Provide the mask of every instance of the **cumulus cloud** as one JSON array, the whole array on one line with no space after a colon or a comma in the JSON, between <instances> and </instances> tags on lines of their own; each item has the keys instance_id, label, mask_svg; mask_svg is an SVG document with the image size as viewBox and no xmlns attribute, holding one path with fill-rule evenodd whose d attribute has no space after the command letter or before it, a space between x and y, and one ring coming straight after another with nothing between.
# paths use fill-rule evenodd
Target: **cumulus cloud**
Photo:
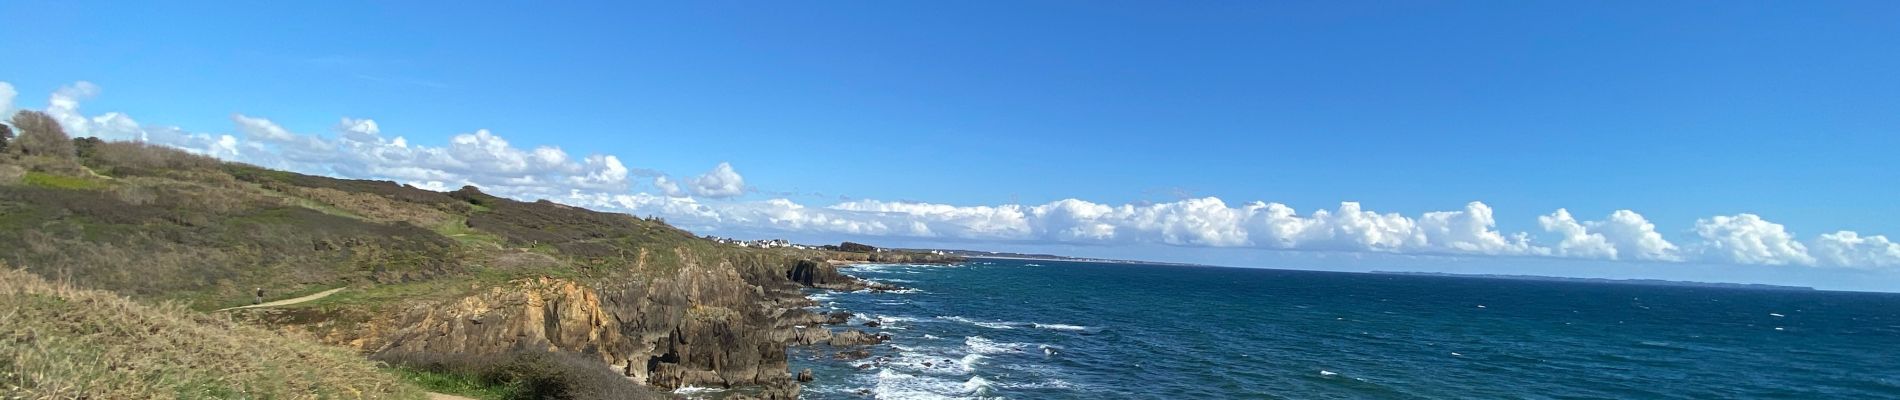
<instances>
[{"instance_id":1,"label":"cumulus cloud","mask_svg":"<svg viewBox=\"0 0 1900 400\"><path fill-rule=\"evenodd\" d=\"M693 194L704 197L713 198L726 198L739 196L745 193L746 187L743 179L733 168L729 163L721 162L710 171L692 179L689 183Z\"/></svg>"},{"instance_id":2,"label":"cumulus cloud","mask_svg":"<svg viewBox=\"0 0 1900 400\"><path fill-rule=\"evenodd\" d=\"M1551 252L1555 256L1617 260L1680 261L1677 246L1665 239L1646 218L1631 210L1617 210L1604 221L1579 222L1565 209L1560 209L1555 212L1538 218L1539 225L1547 232L1556 234L1560 239Z\"/></svg>"},{"instance_id":3,"label":"cumulus cloud","mask_svg":"<svg viewBox=\"0 0 1900 400\"><path fill-rule=\"evenodd\" d=\"M1149 243L1182 246L1395 253L1557 257L1620 260L1900 269L1900 246L1884 236L1845 231L1823 234L1803 243L1785 227L1752 214L1703 218L1688 229L1669 231L1685 240L1679 247L1645 217L1631 210L1617 210L1599 220L1582 221L1563 208L1535 219L1545 237L1499 231L1496 212L1486 203L1472 201L1457 209L1408 215L1375 211L1353 201L1305 213L1284 204L1260 201L1232 203L1217 197L1197 197L1162 203L1106 204L1071 198L1034 205L963 205L862 199L812 206L784 198L747 201L736 198L753 191L731 164L722 162L704 174L684 179L626 165L622 158L608 154L574 155L554 146L521 147L493 132L479 129L455 135L441 145L418 143L387 133L374 119L340 118L327 135L295 132L266 117L232 113L235 135L194 132L175 127L147 126L117 111L88 117L80 112L81 102L101 93L98 86L79 81L50 95L46 111L76 136L142 141L274 168L341 177L393 180L432 190L449 190L473 184L492 194L525 200L546 199L603 210L663 217L677 225L698 229L912 237L928 239L1093 244ZM12 106L12 86L0 81L0 112ZM636 192L635 177L652 177L649 192Z\"/></svg>"},{"instance_id":4,"label":"cumulus cloud","mask_svg":"<svg viewBox=\"0 0 1900 400\"><path fill-rule=\"evenodd\" d=\"M1467 204L1464 210L1425 213L1419 221L1420 229L1424 232L1427 242L1440 244L1447 248L1458 252L1495 255L1504 254L1508 255L1547 254L1549 249L1530 245L1527 233L1520 233L1507 236L1495 230L1496 222L1491 208L1483 203L1474 201Z\"/></svg>"},{"instance_id":5,"label":"cumulus cloud","mask_svg":"<svg viewBox=\"0 0 1900 400\"><path fill-rule=\"evenodd\" d=\"M679 184L662 175L654 177L654 186L660 190L662 194L673 197L686 197L690 195L680 188Z\"/></svg>"},{"instance_id":6,"label":"cumulus cloud","mask_svg":"<svg viewBox=\"0 0 1900 400\"><path fill-rule=\"evenodd\" d=\"M1814 265L1815 259L1807 253L1806 246L1799 242L1780 224L1769 222L1756 215L1744 213L1732 216L1718 216L1697 220L1694 229L1695 234L1702 239L1696 249L1710 259L1743 264L1786 265Z\"/></svg>"},{"instance_id":7,"label":"cumulus cloud","mask_svg":"<svg viewBox=\"0 0 1900 400\"><path fill-rule=\"evenodd\" d=\"M1896 243L1881 235L1863 237L1853 231L1839 231L1834 233L1822 234L1811 243L1811 253L1821 265L1856 268L1889 268L1900 267L1900 243Z\"/></svg>"},{"instance_id":8,"label":"cumulus cloud","mask_svg":"<svg viewBox=\"0 0 1900 400\"><path fill-rule=\"evenodd\" d=\"M13 103L18 94L13 85L7 82L0 82L0 119L4 119L10 117L13 112Z\"/></svg>"}]
</instances>

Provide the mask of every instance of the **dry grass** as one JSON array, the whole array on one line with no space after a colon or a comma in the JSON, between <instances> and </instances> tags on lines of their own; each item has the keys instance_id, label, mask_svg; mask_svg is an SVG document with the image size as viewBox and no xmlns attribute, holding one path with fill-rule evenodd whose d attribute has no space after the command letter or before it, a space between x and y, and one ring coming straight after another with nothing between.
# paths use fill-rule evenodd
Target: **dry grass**
<instances>
[{"instance_id":1,"label":"dry grass","mask_svg":"<svg viewBox=\"0 0 1900 400\"><path fill-rule=\"evenodd\" d=\"M348 351L327 347L260 328L237 324L227 319L194 312L174 305L144 305L104 291L82 290L48 282L31 273L0 267L0 328L0 398L49 398L138 399L163 398L281 398L286 399L423 398L423 393Z\"/></svg>"}]
</instances>

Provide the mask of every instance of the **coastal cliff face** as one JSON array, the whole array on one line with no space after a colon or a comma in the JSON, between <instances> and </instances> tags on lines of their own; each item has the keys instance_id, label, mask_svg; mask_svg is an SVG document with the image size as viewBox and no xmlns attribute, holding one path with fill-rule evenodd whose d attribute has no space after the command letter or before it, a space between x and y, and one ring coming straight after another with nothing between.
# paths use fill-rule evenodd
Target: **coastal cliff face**
<instances>
[{"instance_id":1,"label":"coastal cliff face","mask_svg":"<svg viewBox=\"0 0 1900 400\"><path fill-rule=\"evenodd\" d=\"M832 263L809 259L784 260L766 257L701 261L689 256L690 262L666 277L590 284L567 279L545 277L515 280L440 303L414 305L390 316L321 336L327 341L350 345L371 353L490 354L527 350L580 353L595 358L634 380L659 388L760 386L760 398L795 398L799 389L787 367L787 346L821 343L844 345L875 343L878 339L856 331L833 332L823 324L843 322L803 309L814 304L800 293L802 286L840 290L879 289L839 272Z\"/></svg>"}]
</instances>

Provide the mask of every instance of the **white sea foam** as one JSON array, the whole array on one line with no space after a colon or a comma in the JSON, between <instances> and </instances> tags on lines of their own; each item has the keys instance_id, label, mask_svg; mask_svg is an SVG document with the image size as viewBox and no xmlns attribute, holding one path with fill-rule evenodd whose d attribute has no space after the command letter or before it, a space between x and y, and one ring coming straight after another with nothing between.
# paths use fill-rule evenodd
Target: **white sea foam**
<instances>
[{"instance_id":1,"label":"white sea foam","mask_svg":"<svg viewBox=\"0 0 1900 400\"><path fill-rule=\"evenodd\" d=\"M938 319L957 322L965 323L988 328L997 329L1013 329L1015 325L1022 325L1018 323L1008 322L992 322L975 320L959 316L939 316Z\"/></svg>"},{"instance_id":2,"label":"white sea foam","mask_svg":"<svg viewBox=\"0 0 1900 400\"><path fill-rule=\"evenodd\" d=\"M1030 344L1003 342L998 342L979 336L968 336L965 341L965 345L972 353L979 354L992 354L1022 352Z\"/></svg>"},{"instance_id":3,"label":"white sea foam","mask_svg":"<svg viewBox=\"0 0 1900 400\"><path fill-rule=\"evenodd\" d=\"M685 386L674 390L673 393L687 396L706 395L725 391L727 389L690 386Z\"/></svg>"},{"instance_id":4,"label":"white sea foam","mask_svg":"<svg viewBox=\"0 0 1900 400\"><path fill-rule=\"evenodd\" d=\"M956 376L967 375L974 372L978 365L986 358L979 354L967 354L961 357L942 355L947 352L929 351L942 349L918 348L901 348L899 354L887 364L905 371L933 375L945 375Z\"/></svg>"},{"instance_id":5,"label":"white sea foam","mask_svg":"<svg viewBox=\"0 0 1900 400\"><path fill-rule=\"evenodd\" d=\"M984 355L972 353L973 354L967 354L958 360L958 364L966 370L973 371L978 363L985 359Z\"/></svg>"},{"instance_id":6,"label":"white sea foam","mask_svg":"<svg viewBox=\"0 0 1900 400\"><path fill-rule=\"evenodd\" d=\"M1073 331L1086 331L1091 329L1090 327L1064 324L1050 324L1034 323L1031 325L1036 328L1043 329Z\"/></svg>"},{"instance_id":7,"label":"white sea foam","mask_svg":"<svg viewBox=\"0 0 1900 400\"><path fill-rule=\"evenodd\" d=\"M907 374L884 368L876 377L876 385L872 390L875 398L880 399L930 400L951 399L976 399L990 392L994 386L992 382L980 376L974 376L961 380Z\"/></svg>"},{"instance_id":8,"label":"white sea foam","mask_svg":"<svg viewBox=\"0 0 1900 400\"><path fill-rule=\"evenodd\" d=\"M1047 381L1015 384L1006 384L1000 386L1015 389L1070 389L1074 387L1072 383L1059 379L1052 379Z\"/></svg>"},{"instance_id":9,"label":"white sea foam","mask_svg":"<svg viewBox=\"0 0 1900 400\"><path fill-rule=\"evenodd\" d=\"M974 376L964 382L962 386L963 392L967 393L980 395L985 394L990 391L993 386L991 382L980 376Z\"/></svg>"},{"instance_id":10,"label":"white sea foam","mask_svg":"<svg viewBox=\"0 0 1900 400\"><path fill-rule=\"evenodd\" d=\"M918 319L914 317L902 316L875 315L877 316L873 317L881 323L902 322L914 322Z\"/></svg>"}]
</instances>

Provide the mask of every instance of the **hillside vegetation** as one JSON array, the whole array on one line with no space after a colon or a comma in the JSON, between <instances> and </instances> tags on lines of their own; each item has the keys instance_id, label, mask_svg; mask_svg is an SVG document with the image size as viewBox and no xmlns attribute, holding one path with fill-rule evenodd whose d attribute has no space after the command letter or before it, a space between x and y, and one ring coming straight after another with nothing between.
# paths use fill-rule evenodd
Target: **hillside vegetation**
<instances>
[{"instance_id":1,"label":"hillside vegetation","mask_svg":"<svg viewBox=\"0 0 1900 400\"><path fill-rule=\"evenodd\" d=\"M36 275L0 266L0 337L0 398L102 398L106 399L227 398L421 399L424 392L377 368L370 362L351 352L170 305L145 305L105 291L84 290L47 282Z\"/></svg>"},{"instance_id":2,"label":"hillside vegetation","mask_svg":"<svg viewBox=\"0 0 1900 400\"><path fill-rule=\"evenodd\" d=\"M861 245L846 251L749 248L706 240L655 219L592 211L546 201L520 201L489 195L472 186L445 193L384 181L340 179L266 169L139 143L66 138L50 118L27 110L13 119L20 136L0 151L0 261L75 287L111 291L144 302L168 301L205 312L254 303L260 289L268 299L284 299L339 288L346 290L306 303L227 312L246 323L303 334L397 363L409 377L500 385L497 393L526 393L514 397L607 398L602 373L620 375L622 381L665 389L686 386L761 386L760 398L791 398L799 390L784 368L792 328L824 320L808 312L800 288L863 289L822 260L949 262L929 254L878 252ZM555 376L508 372L508 365L562 365Z\"/></svg>"}]
</instances>

